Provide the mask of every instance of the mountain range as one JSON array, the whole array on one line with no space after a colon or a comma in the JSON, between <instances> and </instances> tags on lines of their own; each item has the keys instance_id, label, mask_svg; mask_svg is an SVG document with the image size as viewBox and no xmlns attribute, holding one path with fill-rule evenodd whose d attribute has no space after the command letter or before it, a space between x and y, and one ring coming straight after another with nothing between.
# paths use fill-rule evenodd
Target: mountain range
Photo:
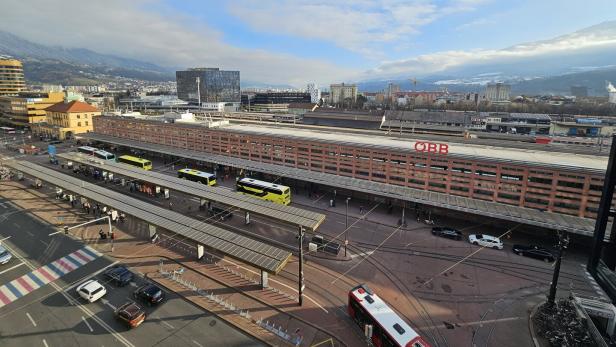
<instances>
[{"instance_id":1,"label":"mountain range","mask_svg":"<svg viewBox=\"0 0 616 347\"><path fill-rule=\"evenodd\" d=\"M616 81L616 66L612 58L616 56L616 46L607 45L596 48L529 57L514 62L503 59L481 63L471 63L450 69L438 74L429 74L418 78L414 84L409 78L401 78L410 74L402 73L387 79L368 79L356 81L360 91L380 91L386 89L389 82L400 85L402 90L440 90L446 88L451 91L482 91L488 82L500 81L510 83L514 94L570 94L570 86L579 85L587 86L590 95L608 95L605 89L606 81ZM150 81L174 81L177 67L166 67L143 61L95 52L87 49L43 45L29 41L7 32L0 31L0 54L16 57L24 62L24 72L28 83L44 83L68 85L94 84L104 81L126 78ZM507 48L497 52L515 52L532 47L544 47L587 37L616 37L616 21L604 23L549 40L539 41ZM241 84L242 88L252 87L263 88L291 88L285 84L271 84L242 80ZM412 62L397 62L401 67Z\"/></svg>"}]
</instances>

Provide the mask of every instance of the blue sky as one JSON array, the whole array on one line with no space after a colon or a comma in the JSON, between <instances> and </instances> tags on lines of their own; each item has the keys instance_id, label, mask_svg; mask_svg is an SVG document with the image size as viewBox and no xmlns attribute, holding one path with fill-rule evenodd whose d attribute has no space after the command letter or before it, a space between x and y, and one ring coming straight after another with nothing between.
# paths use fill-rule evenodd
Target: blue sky
<instances>
[{"instance_id":1,"label":"blue sky","mask_svg":"<svg viewBox=\"0 0 616 347\"><path fill-rule=\"evenodd\" d=\"M523 0L513 1L493 0L429 1L369 1L373 6L361 6L362 1L229 1L192 1L167 1L169 6L187 15L193 16L221 33L225 42L238 47L260 49L341 63L356 69L368 69L382 61L397 60L419 55L451 50L498 49L526 42L548 39L603 22L616 19L616 0L573 1L569 0ZM360 47L337 41L332 37L337 34L332 31L330 39L308 33L301 29L287 30L289 26L303 27L320 26L321 22L315 19L319 14L301 10L308 5L331 4L330 9L340 11L334 15L343 16L351 11L380 15L393 25L375 29L384 36L406 24L412 26L411 30L396 37L393 41L366 40L359 43ZM396 20L391 12L384 8L396 3L418 8L429 5L434 6L432 11L419 16L435 16L430 20ZM292 11L301 11L302 22L262 24L250 21L251 13L261 13L261 11L270 13L272 17L282 17ZM360 21L355 27L339 27L344 31L362 30ZM441 14L446 8L456 6L457 10ZM279 18L280 22L285 22L284 18ZM365 53L362 49L371 50Z\"/></svg>"},{"instance_id":2,"label":"blue sky","mask_svg":"<svg viewBox=\"0 0 616 347\"><path fill-rule=\"evenodd\" d=\"M303 86L309 82L328 84L334 82L438 74L476 64L490 65L500 61L522 64L522 59L530 59L616 47L616 0L507 0L233 0L229 1L197 0L117 0L95 1L69 0L21 0L6 2L0 15L0 29L38 43L90 49L102 53L137 59L170 67L210 66L241 71L242 79L257 82ZM610 24L592 32L577 33L575 31L611 20ZM71 16L66 15L66 8L71 8Z\"/></svg>"}]
</instances>

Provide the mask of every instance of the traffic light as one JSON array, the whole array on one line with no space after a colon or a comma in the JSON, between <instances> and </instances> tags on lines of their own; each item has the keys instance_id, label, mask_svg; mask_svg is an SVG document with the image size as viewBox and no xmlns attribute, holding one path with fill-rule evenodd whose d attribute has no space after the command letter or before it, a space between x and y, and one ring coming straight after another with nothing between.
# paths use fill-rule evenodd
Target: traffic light
<instances>
[{"instance_id":1,"label":"traffic light","mask_svg":"<svg viewBox=\"0 0 616 347\"><path fill-rule=\"evenodd\" d=\"M68 226L64 226L63 230L64 228L64 233L67 234L68 234L69 228Z\"/></svg>"}]
</instances>

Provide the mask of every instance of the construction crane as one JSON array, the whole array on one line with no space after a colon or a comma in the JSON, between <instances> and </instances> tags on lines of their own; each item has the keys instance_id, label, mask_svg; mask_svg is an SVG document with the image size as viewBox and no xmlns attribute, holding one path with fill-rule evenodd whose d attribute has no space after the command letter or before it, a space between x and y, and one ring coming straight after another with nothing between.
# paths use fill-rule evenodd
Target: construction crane
<instances>
[{"instance_id":1,"label":"construction crane","mask_svg":"<svg viewBox=\"0 0 616 347\"><path fill-rule=\"evenodd\" d=\"M414 77L411 79L410 80L414 87L413 88L413 92L416 89L417 81L415 77Z\"/></svg>"}]
</instances>

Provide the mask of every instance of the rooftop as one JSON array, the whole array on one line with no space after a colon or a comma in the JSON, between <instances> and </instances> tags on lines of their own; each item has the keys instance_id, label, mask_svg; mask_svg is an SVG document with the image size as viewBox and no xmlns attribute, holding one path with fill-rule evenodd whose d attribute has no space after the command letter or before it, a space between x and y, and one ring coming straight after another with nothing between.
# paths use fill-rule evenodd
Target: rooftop
<instances>
[{"instance_id":1,"label":"rooftop","mask_svg":"<svg viewBox=\"0 0 616 347\"><path fill-rule=\"evenodd\" d=\"M97 108L87 103L78 101L72 101L67 103L65 102L60 102L46 108L45 110L51 112L73 113L84 112L100 112Z\"/></svg>"}]
</instances>

